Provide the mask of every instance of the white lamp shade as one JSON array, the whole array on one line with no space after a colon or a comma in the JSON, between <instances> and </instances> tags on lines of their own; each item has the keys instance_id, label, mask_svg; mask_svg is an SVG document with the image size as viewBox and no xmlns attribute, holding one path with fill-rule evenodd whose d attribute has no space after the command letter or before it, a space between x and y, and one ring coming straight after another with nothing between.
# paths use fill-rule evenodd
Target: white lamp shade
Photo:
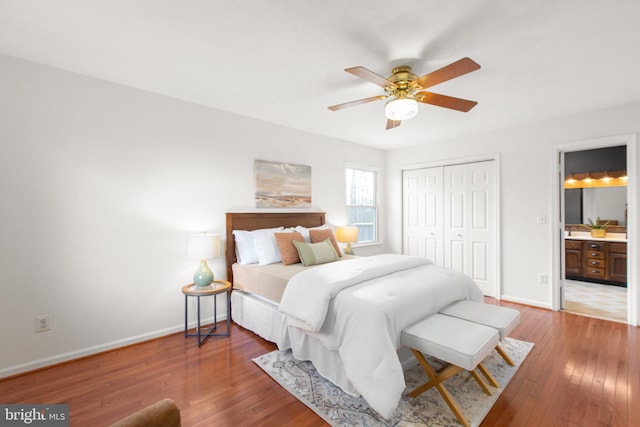
<instances>
[{"instance_id":1,"label":"white lamp shade","mask_svg":"<svg viewBox=\"0 0 640 427\"><path fill-rule=\"evenodd\" d=\"M199 234L194 234L189 236L188 245L188 257L192 259L204 260L217 258L220 253L220 235L203 233Z\"/></svg>"},{"instance_id":2,"label":"white lamp shade","mask_svg":"<svg viewBox=\"0 0 640 427\"><path fill-rule=\"evenodd\" d=\"M388 119L398 121L407 120L415 117L418 112L418 104L416 100L409 98L397 98L388 102L385 106L385 114Z\"/></svg>"},{"instance_id":3,"label":"white lamp shade","mask_svg":"<svg viewBox=\"0 0 640 427\"><path fill-rule=\"evenodd\" d=\"M358 240L358 227L352 226L346 226L342 227L336 227L336 240L342 243L356 243Z\"/></svg>"}]
</instances>

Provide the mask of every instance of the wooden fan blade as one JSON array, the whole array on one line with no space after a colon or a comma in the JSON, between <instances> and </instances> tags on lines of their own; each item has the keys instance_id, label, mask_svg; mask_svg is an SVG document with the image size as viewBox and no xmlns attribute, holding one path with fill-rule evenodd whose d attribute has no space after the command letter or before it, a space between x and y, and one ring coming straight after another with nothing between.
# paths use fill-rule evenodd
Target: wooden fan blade
<instances>
[{"instance_id":1,"label":"wooden fan blade","mask_svg":"<svg viewBox=\"0 0 640 427\"><path fill-rule=\"evenodd\" d=\"M345 71L350 73L358 77L369 81L384 88L388 86L395 88L397 85L383 77L361 66L357 66L359 67L354 67L345 69Z\"/></svg>"},{"instance_id":2,"label":"wooden fan blade","mask_svg":"<svg viewBox=\"0 0 640 427\"><path fill-rule=\"evenodd\" d=\"M376 96L349 102L328 107L329 110L334 111L366 103L386 98L388 96L384 95L378 95L380 96Z\"/></svg>"},{"instance_id":3,"label":"wooden fan blade","mask_svg":"<svg viewBox=\"0 0 640 427\"><path fill-rule=\"evenodd\" d=\"M418 84L421 88L425 89L476 70L482 67L471 59L466 57L437 70L422 76L410 83L411 85Z\"/></svg>"},{"instance_id":4,"label":"wooden fan blade","mask_svg":"<svg viewBox=\"0 0 640 427\"><path fill-rule=\"evenodd\" d=\"M475 101L467 100L448 96L429 92L420 92L415 95L415 99L419 102L460 111L467 112L474 107L478 103Z\"/></svg>"},{"instance_id":5,"label":"wooden fan blade","mask_svg":"<svg viewBox=\"0 0 640 427\"><path fill-rule=\"evenodd\" d=\"M386 126L386 130L389 130L393 128L397 127L401 125L401 121L388 119L387 122Z\"/></svg>"}]
</instances>

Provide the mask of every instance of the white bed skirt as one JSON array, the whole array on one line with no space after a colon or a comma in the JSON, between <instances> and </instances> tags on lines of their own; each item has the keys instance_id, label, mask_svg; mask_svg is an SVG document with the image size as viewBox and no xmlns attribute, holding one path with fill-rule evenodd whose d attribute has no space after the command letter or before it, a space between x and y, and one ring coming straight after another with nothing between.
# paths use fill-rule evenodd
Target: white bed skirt
<instances>
[{"instance_id":1,"label":"white bed skirt","mask_svg":"<svg viewBox=\"0 0 640 427\"><path fill-rule=\"evenodd\" d=\"M311 335L297 328L287 328L285 314L279 312L276 304L261 297L238 290L231 292L232 320L239 325L252 331L268 341L275 343L280 350L292 349L294 357L300 360L310 360L320 374L338 386L346 393L356 396L361 395L347 377L344 370L342 361L338 352L326 348L321 342ZM398 350L398 355L402 364L405 369L417 363L409 349L403 348Z\"/></svg>"},{"instance_id":2,"label":"white bed skirt","mask_svg":"<svg viewBox=\"0 0 640 427\"><path fill-rule=\"evenodd\" d=\"M252 331L263 338L276 344L281 351L291 347L287 329L285 315L279 312L276 304L261 297L238 290L234 290L231 294L231 302L232 308L231 313L233 321L243 327Z\"/></svg>"}]
</instances>

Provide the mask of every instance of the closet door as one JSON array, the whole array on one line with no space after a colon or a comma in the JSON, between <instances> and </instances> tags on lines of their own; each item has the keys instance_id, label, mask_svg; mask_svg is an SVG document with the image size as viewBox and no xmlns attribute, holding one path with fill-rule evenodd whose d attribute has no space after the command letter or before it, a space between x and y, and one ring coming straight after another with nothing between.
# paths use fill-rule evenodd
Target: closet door
<instances>
[{"instance_id":1,"label":"closet door","mask_svg":"<svg viewBox=\"0 0 640 427\"><path fill-rule=\"evenodd\" d=\"M407 171L403 171L403 253L410 255L425 257L438 265L444 265L443 238L443 166L424 169Z\"/></svg>"},{"instance_id":2,"label":"closet door","mask_svg":"<svg viewBox=\"0 0 640 427\"><path fill-rule=\"evenodd\" d=\"M497 256L495 238L497 205L496 192L496 170L495 161L488 161L449 166L444 167L444 265L464 273L471 277L487 296L496 296L496 272Z\"/></svg>"},{"instance_id":3,"label":"closet door","mask_svg":"<svg viewBox=\"0 0 640 427\"><path fill-rule=\"evenodd\" d=\"M465 273L467 273L469 261L469 247L467 243L469 236L469 228L470 218L468 214L469 210L469 196L467 193L467 187L469 180L467 169L467 165L456 165L447 167L444 173L445 177L444 188L444 211L445 223L444 221L445 258L444 265L449 268Z\"/></svg>"}]
</instances>

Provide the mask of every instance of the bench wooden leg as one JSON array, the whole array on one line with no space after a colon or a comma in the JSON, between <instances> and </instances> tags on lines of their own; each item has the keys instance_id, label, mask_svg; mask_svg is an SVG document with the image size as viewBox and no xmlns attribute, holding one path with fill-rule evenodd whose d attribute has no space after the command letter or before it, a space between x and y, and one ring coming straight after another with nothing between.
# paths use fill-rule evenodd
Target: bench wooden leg
<instances>
[{"instance_id":1,"label":"bench wooden leg","mask_svg":"<svg viewBox=\"0 0 640 427\"><path fill-rule=\"evenodd\" d=\"M499 354L505 361L508 365L513 366L515 366L515 364L511 358L509 356L502 348L500 345L501 344L498 344L495 349Z\"/></svg>"},{"instance_id":2,"label":"bench wooden leg","mask_svg":"<svg viewBox=\"0 0 640 427\"><path fill-rule=\"evenodd\" d=\"M483 375L484 375L487 380L493 387L500 388L499 384L487 369L481 362L478 366L478 368Z\"/></svg>"},{"instance_id":3,"label":"bench wooden leg","mask_svg":"<svg viewBox=\"0 0 640 427\"><path fill-rule=\"evenodd\" d=\"M457 403L453 397L444 386L442 382L464 369L454 365L450 365L446 368L438 375L430 365L422 353L416 350L412 349L411 350L425 371L431 379L430 381L409 393L410 397L415 397L430 388L435 386L460 423L466 427L470 426L469 422L462 412Z\"/></svg>"},{"instance_id":4,"label":"bench wooden leg","mask_svg":"<svg viewBox=\"0 0 640 427\"><path fill-rule=\"evenodd\" d=\"M485 383L480 376L475 370L469 372L471 373L471 374L476 381L484 392L489 395L491 396L492 392Z\"/></svg>"},{"instance_id":5,"label":"bench wooden leg","mask_svg":"<svg viewBox=\"0 0 640 427\"><path fill-rule=\"evenodd\" d=\"M431 380L413 390L409 394L410 397L416 397L431 388L443 382L447 379L453 376L463 370L463 369L457 366L451 364L446 366L440 375L436 375L432 367L426 361L428 368L423 368L428 375L430 376ZM429 369L434 375L429 374Z\"/></svg>"}]
</instances>

